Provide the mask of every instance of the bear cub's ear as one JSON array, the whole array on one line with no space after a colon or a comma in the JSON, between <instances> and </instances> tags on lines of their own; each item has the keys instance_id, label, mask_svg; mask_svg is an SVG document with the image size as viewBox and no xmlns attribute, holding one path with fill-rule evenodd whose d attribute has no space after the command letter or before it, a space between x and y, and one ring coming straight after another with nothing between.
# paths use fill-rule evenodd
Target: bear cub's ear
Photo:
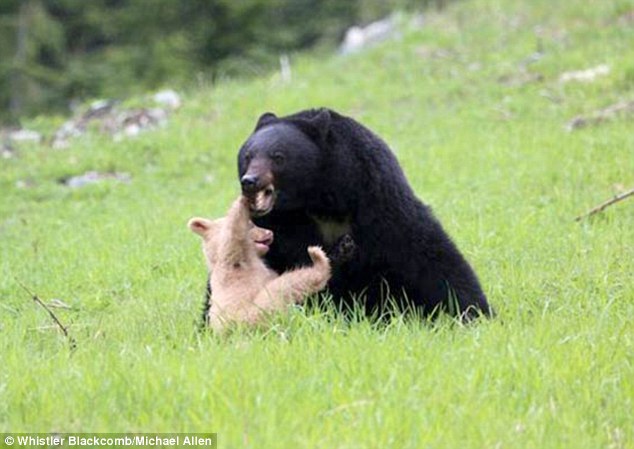
<instances>
[{"instance_id":1,"label":"bear cub's ear","mask_svg":"<svg viewBox=\"0 0 634 449\"><path fill-rule=\"evenodd\" d=\"M210 220L203 218L196 217L189 220L188 225L189 229L198 235L203 236L208 233L211 228L213 224Z\"/></svg>"},{"instance_id":2,"label":"bear cub's ear","mask_svg":"<svg viewBox=\"0 0 634 449\"><path fill-rule=\"evenodd\" d=\"M272 123L276 120L277 120L277 116L274 113L270 112L266 112L260 116L256 125L255 130L257 130L263 127Z\"/></svg>"}]
</instances>

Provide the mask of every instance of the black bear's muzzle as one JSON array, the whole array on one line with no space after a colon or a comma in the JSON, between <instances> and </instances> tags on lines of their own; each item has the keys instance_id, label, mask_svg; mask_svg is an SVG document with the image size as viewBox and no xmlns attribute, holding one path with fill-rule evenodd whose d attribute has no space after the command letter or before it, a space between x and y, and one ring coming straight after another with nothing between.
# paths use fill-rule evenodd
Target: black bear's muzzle
<instances>
[{"instance_id":1,"label":"black bear's muzzle","mask_svg":"<svg viewBox=\"0 0 634 449\"><path fill-rule=\"evenodd\" d=\"M259 190L258 181L258 177L255 175L245 174L241 179L241 184L242 190L245 195L252 194Z\"/></svg>"}]
</instances>

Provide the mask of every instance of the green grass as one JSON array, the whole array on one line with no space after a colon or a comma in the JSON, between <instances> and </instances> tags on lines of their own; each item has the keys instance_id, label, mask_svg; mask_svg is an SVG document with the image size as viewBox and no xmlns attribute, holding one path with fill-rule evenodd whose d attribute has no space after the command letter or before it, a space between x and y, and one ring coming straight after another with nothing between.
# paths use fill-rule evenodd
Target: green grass
<instances>
[{"instance_id":1,"label":"green grass","mask_svg":"<svg viewBox=\"0 0 634 449\"><path fill-rule=\"evenodd\" d=\"M352 57L294 56L292 82L284 85L276 74L254 81L227 81L217 87L192 89L167 127L118 144L96 133L77 140L67 151L36 145L20 147L18 157L0 162L0 431L179 431L218 432L219 447L534 448L634 448L634 201L625 201L580 224L572 218L615 193L615 185L634 186L634 135L631 116L570 133L563 128L568 119L634 96L634 26L617 19L634 8L633 1L549 1L475 0L460 2L441 14L427 14L424 28ZM283 114L324 104L365 122L391 145L418 195L434 210L475 268L499 317L465 328L445 318L433 324L400 319L380 328L364 320L346 322L328 312L295 310L265 331L238 332L225 339L195 333L206 274L198 240L184 225L194 215L221 216L238 193L235 157L260 113L270 110ZM71 191L56 180L91 169L126 171L134 177L130 184L105 183ZM18 286L17 278L47 302L59 298L73 309L56 311L78 343L73 353L46 313ZM526 69L544 76L542 81L509 88L497 80L520 72L521 63L541 45L543 57ZM612 72L592 83L558 83L561 72L588 68L608 63ZM26 124L43 130L52 128L52 118ZM19 180L32 180L32 188L16 187Z\"/></svg>"}]
</instances>

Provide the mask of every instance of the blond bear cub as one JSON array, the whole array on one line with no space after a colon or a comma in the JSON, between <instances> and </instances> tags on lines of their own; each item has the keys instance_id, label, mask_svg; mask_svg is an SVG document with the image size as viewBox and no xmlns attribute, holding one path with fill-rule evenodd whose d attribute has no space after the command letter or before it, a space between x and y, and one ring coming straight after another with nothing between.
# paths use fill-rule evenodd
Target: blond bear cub
<instances>
[{"instance_id":1,"label":"blond bear cub","mask_svg":"<svg viewBox=\"0 0 634 449\"><path fill-rule=\"evenodd\" d=\"M267 267L262 257L266 254L273 239L272 231L257 227L250 220L248 201L242 196L233 203L226 217L214 220L202 218L192 218L187 225L191 230L202 237L203 252L211 274L210 279L211 288L213 292L208 313L204 320L216 331L223 331L231 323L256 324L269 314L283 310L292 304L302 303L306 295L318 292L324 288L331 276L331 266L328 258L321 248L312 245L307 250L314 265L286 272L280 275Z\"/></svg>"}]
</instances>

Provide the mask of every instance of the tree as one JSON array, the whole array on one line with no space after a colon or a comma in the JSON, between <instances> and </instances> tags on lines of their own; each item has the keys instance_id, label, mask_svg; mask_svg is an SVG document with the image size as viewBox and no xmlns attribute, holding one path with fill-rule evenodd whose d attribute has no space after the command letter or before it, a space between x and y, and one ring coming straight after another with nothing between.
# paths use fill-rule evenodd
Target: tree
<instances>
[{"instance_id":1,"label":"tree","mask_svg":"<svg viewBox=\"0 0 634 449\"><path fill-rule=\"evenodd\" d=\"M189 0L3 0L0 4L0 121L53 109L66 110L70 100L97 97L120 98L157 87L163 83L188 83L199 73L242 76L268 69L277 63L280 54L310 48L318 44L337 44L350 24L362 24L386 15L396 8L420 7L433 3L440 6L444 0Z\"/></svg>"}]
</instances>

